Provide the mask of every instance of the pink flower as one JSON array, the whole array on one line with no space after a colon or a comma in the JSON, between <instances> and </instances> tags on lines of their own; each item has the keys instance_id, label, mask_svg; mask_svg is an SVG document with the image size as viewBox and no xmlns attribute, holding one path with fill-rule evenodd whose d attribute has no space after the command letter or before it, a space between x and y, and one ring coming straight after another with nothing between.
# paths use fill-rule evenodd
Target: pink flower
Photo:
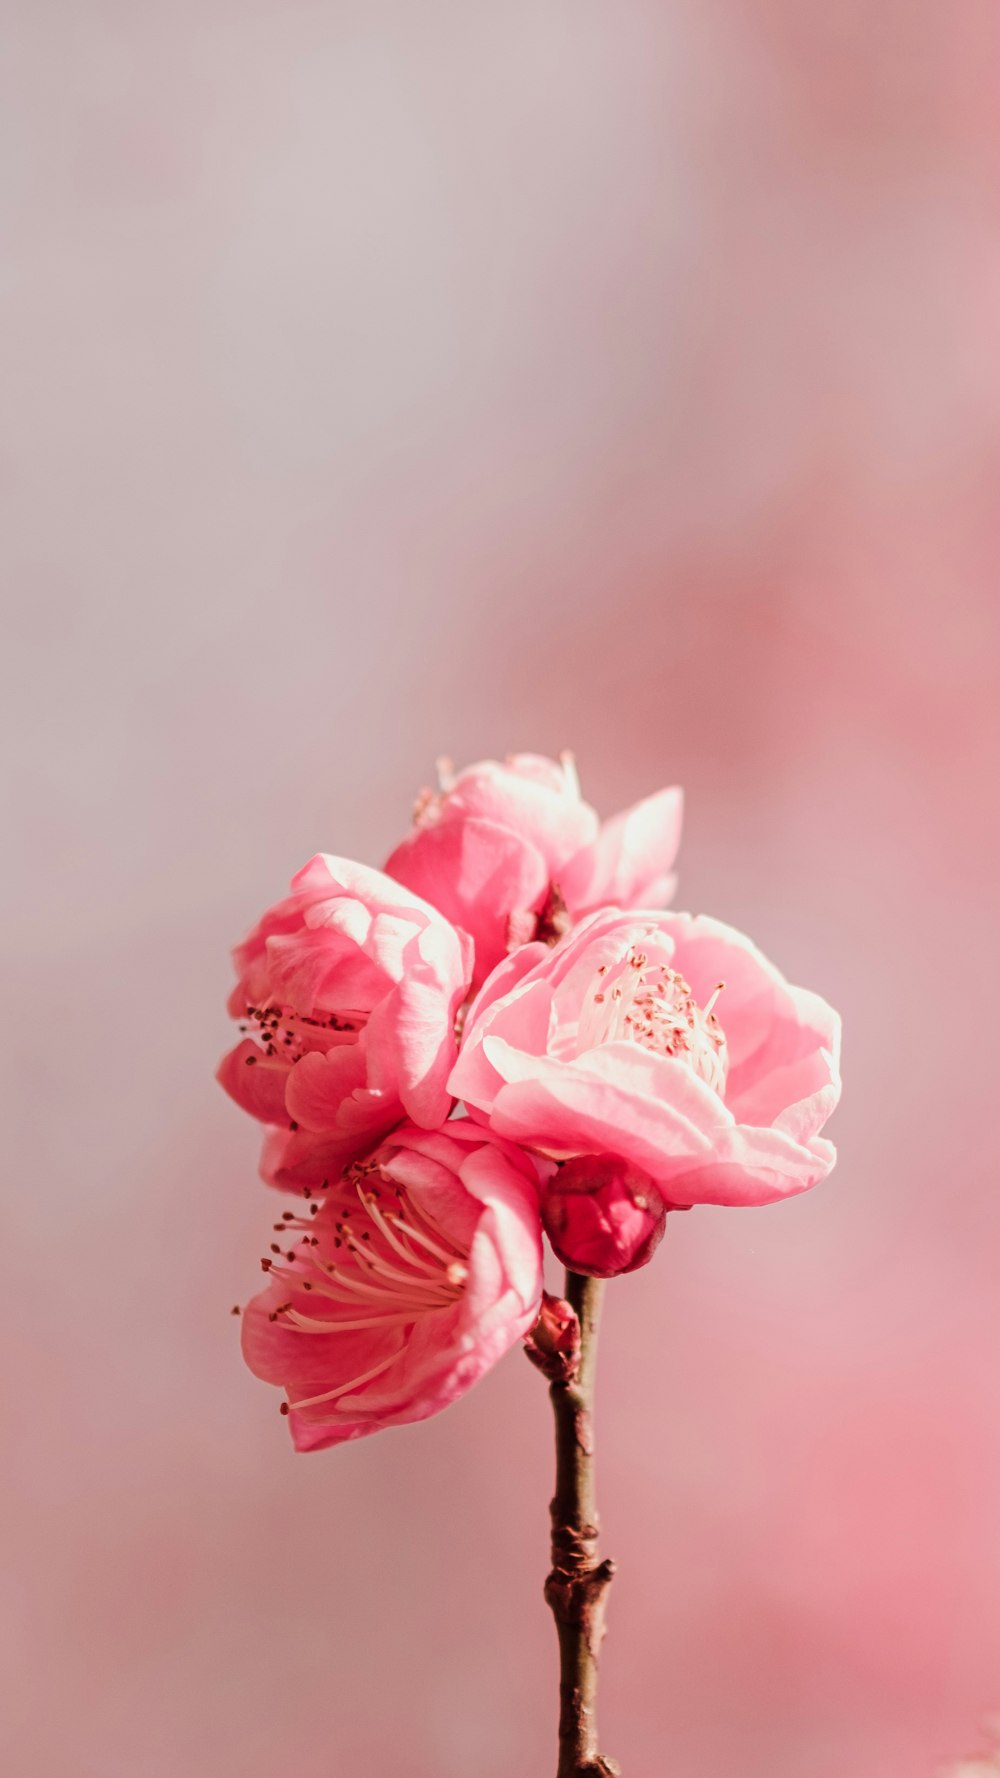
<instances>
[{"instance_id":1,"label":"pink flower","mask_svg":"<svg viewBox=\"0 0 1000 1778\"><path fill-rule=\"evenodd\" d=\"M442 1409L472 1386L534 1323L542 1295L542 1263L536 1168L527 1156L465 1118L430 1133L407 1124L335 1186L308 1218L286 1215L280 1227L290 1247L264 1263L270 1285L248 1305L243 1324L243 1352L255 1375L285 1388L296 1449L318 1449L394 1425L424 1418Z\"/></svg>"},{"instance_id":2,"label":"pink flower","mask_svg":"<svg viewBox=\"0 0 1000 1778\"><path fill-rule=\"evenodd\" d=\"M375 1143L406 1115L422 1126L435 1127L446 1118L452 1102L445 1082L456 1055L455 1022L471 978L471 945L438 912L381 872L326 854L315 856L293 880L289 897L272 907L234 954L239 979L229 1006L249 1034L222 1060L217 1077L238 1104L272 1128L265 1143L262 1173L270 1183L285 1187L318 1186Z\"/></svg>"},{"instance_id":3,"label":"pink flower","mask_svg":"<svg viewBox=\"0 0 1000 1778\"><path fill-rule=\"evenodd\" d=\"M553 949L529 945L498 967L470 1011L461 1052L450 1080L451 1089L501 1134L553 1158L613 1154L650 1174L668 1207L695 1203L760 1204L807 1189L831 1171L834 1147L818 1133L839 1100L839 1018L818 995L789 985L744 935L712 919L681 914L627 913L610 908L591 917Z\"/></svg>"},{"instance_id":4,"label":"pink flower","mask_svg":"<svg viewBox=\"0 0 1000 1778\"><path fill-rule=\"evenodd\" d=\"M584 1156L566 1161L555 1173L542 1193L542 1222L556 1256L573 1271L599 1277L609 1277L641 1267L650 1260L664 1233L667 1212L656 1186L647 1173L614 1155Z\"/></svg>"},{"instance_id":5,"label":"pink flower","mask_svg":"<svg viewBox=\"0 0 1000 1778\"><path fill-rule=\"evenodd\" d=\"M602 825L595 811L582 800L573 760L567 753L559 762L526 754L477 764L444 781L438 794L425 793L417 808L416 829L390 856L385 870L434 905L456 925L472 935L476 948L475 982L479 986L512 945L533 938L552 883L557 885L572 918L580 918L606 904L652 906L669 901L676 883L671 870L680 838L682 795L677 788L660 791Z\"/></svg>"}]
</instances>

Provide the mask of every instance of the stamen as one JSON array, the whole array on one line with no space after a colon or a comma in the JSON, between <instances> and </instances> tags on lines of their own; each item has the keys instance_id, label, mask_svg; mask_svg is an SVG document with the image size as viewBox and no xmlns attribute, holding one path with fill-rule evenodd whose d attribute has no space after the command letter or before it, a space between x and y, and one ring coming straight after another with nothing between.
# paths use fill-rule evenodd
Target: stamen
<instances>
[{"instance_id":1,"label":"stamen","mask_svg":"<svg viewBox=\"0 0 1000 1778\"><path fill-rule=\"evenodd\" d=\"M392 1217L395 1228L410 1239L418 1242L434 1254L446 1265L450 1264L460 1256L454 1251L448 1252L435 1240L412 1222L404 1220L401 1213ZM413 1262L416 1263L416 1255Z\"/></svg>"},{"instance_id":2,"label":"stamen","mask_svg":"<svg viewBox=\"0 0 1000 1778\"><path fill-rule=\"evenodd\" d=\"M356 1187L361 1202L378 1229L382 1232L392 1249L407 1263L416 1267L421 1271L436 1279L440 1277L440 1268L434 1266L419 1256L410 1253L396 1237L390 1225L391 1213L385 1217L377 1206L371 1194L365 1194L359 1182Z\"/></svg>"},{"instance_id":3,"label":"stamen","mask_svg":"<svg viewBox=\"0 0 1000 1778\"><path fill-rule=\"evenodd\" d=\"M632 944L613 965L601 965L584 1000L574 1036L568 1036L575 1056L603 1044L630 1040L657 1054L685 1061L700 1078L721 1095L725 1087L727 1060L725 1036L713 1009L725 985L719 982L705 1008L699 1006L687 981L665 962L657 962L655 952Z\"/></svg>"},{"instance_id":4,"label":"stamen","mask_svg":"<svg viewBox=\"0 0 1000 1778\"><path fill-rule=\"evenodd\" d=\"M247 1022L240 1028L249 1031L252 1022L257 1028L254 1035L263 1048L263 1055L251 1055L244 1058L248 1066L260 1064L286 1068L297 1062L312 1044L317 1043L324 1049L356 1042L359 1033L367 1022L367 1014L356 1009L345 1009L318 1018L278 1006L261 1007L248 1006Z\"/></svg>"},{"instance_id":5,"label":"stamen","mask_svg":"<svg viewBox=\"0 0 1000 1778\"><path fill-rule=\"evenodd\" d=\"M412 1195L405 1193L405 1207L401 1201L400 1218L404 1218L404 1209L414 1216L419 1224L444 1247L449 1250L446 1256L449 1260L454 1257L461 1258L466 1257L459 1245ZM404 1226L416 1234L417 1228L408 1221L404 1221ZM404 1194L401 1189L400 1195L402 1201Z\"/></svg>"},{"instance_id":6,"label":"stamen","mask_svg":"<svg viewBox=\"0 0 1000 1778\"><path fill-rule=\"evenodd\" d=\"M559 759L562 766L567 792L577 800L581 794L581 787L574 753L568 749L560 752Z\"/></svg>"},{"instance_id":7,"label":"stamen","mask_svg":"<svg viewBox=\"0 0 1000 1778\"><path fill-rule=\"evenodd\" d=\"M343 1320L310 1317L291 1307L282 1313L282 1324L297 1330L309 1332L333 1333L359 1330L377 1327L412 1325L416 1319L416 1313L401 1313Z\"/></svg>"},{"instance_id":8,"label":"stamen","mask_svg":"<svg viewBox=\"0 0 1000 1778\"><path fill-rule=\"evenodd\" d=\"M357 1297L376 1305L392 1305L398 1308L405 1306L421 1312L428 1308L443 1306L452 1299L442 1297L440 1291L436 1299L412 1296L403 1291L374 1287L348 1276L328 1262L320 1262L324 1267L327 1277L318 1274L304 1281L302 1275L281 1267L271 1266L271 1275L280 1277L292 1284L304 1287L307 1281L312 1291L330 1300L358 1308ZM334 1286L340 1286L345 1294L340 1294Z\"/></svg>"},{"instance_id":9,"label":"stamen","mask_svg":"<svg viewBox=\"0 0 1000 1778\"><path fill-rule=\"evenodd\" d=\"M348 1382L328 1391L310 1398L288 1404L289 1410L298 1410L320 1404L335 1399L356 1389L383 1372L399 1359L400 1353L396 1350L376 1365Z\"/></svg>"},{"instance_id":10,"label":"stamen","mask_svg":"<svg viewBox=\"0 0 1000 1778\"><path fill-rule=\"evenodd\" d=\"M342 1209L332 1226L284 1211L277 1227L286 1240L298 1229L305 1229L297 1248L284 1253L277 1240L271 1249L277 1257L262 1262L267 1273L288 1296L269 1315L270 1322L306 1336L383 1332L399 1334L394 1352L364 1372L319 1394L282 1405L282 1413L340 1402L389 1369L402 1354L413 1329L425 1317L454 1310L469 1280L468 1256L403 1187L371 1164L350 1171L359 1204ZM310 1418L311 1425L343 1424L341 1420ZM324 1257L330 1240L337 1251L336 1259ZM370 1226L358 1228L358 1206ZM378 1200L385 1195L389 1200L384 1209ZM309 1292L308 1306L300 1293Z\"/></svg>"},{"instance_id":11,"label":"stamen","mask_svg":"<svg viewBox=\"0 0 1000 1778\"><path fill-rule=\"evenodd\" d=\"M435 1284L412 1273L405 1273L390 1264L375 1250L370 1247L363 1247L356 1237L349 1232L345 1237L359 1264L363 1263L365 1268L381 1278L404 1285L409 1289L433 1291L439 1287Z\"/></svg>"}]
</instances>

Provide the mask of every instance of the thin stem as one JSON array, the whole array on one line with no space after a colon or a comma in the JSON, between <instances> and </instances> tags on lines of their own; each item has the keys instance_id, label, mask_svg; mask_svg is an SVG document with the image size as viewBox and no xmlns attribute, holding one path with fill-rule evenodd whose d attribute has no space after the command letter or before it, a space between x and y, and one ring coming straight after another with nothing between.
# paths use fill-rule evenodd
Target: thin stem
<instances>
[{"instance_id":1,"label":"thin stem","mask_svg":"<svg viewBox=\"0 0 1000 1778\"><path fill-rule=\"evenodd\" d=\"M556 1436L556 1489L551 1505L551 1568L544 1594L555 1619L560 1651L559 1757L556 1778L609 1778L621 1769L598 1751L596 1712L599 1650L605 1631L607 1594L615 1568L612 1562L599 1560L594 1471L593 1411L598 1329L604 1281L567 1271L565 1295L580 1322L580 1353L574 1375L550 1384Z\"/></svg>"}]
</instances>

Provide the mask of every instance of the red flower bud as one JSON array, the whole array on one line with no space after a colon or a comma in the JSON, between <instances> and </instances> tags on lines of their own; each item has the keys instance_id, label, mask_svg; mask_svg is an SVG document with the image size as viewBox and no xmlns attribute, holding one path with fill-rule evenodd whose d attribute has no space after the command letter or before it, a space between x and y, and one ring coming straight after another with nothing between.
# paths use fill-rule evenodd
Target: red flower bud
<instances>
[{"instance_id":1,"label":"red flower bud","mask_svg":"<svg viewBox=\"0 0 1000 1778\"><path fill-rule=\"evenodd\" d=\"M649 1261L664 1232L667 1210L652 1179L638 1167L613 1155L575 1157L561 1166L542 1193L542 1216L544 1227L557 1257L571 1270L597 1277L608 1277L636 1269Z\"/></svg>"}]
</instances>

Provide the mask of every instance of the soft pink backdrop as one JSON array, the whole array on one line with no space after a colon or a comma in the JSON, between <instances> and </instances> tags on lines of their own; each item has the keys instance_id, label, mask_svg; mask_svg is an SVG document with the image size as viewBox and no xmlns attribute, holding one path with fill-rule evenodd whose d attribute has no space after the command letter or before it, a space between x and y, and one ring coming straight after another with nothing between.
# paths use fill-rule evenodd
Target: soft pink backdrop
<instances>
[{"instance_id":1,"label":"soft pink backdrop","mask_svg":"<svg viewBox=\"0 0 1000 1778\"><path fill-rule=\"evenodd\" d=\"M990 0L627 0L613 6L455 0L5 0L2 21L4 601L11 617L5 950L7 1143L3 1526L9 1546L0 1763L11 1778L545 1778L552 1766L554 1640L541 1600L550 1458L545 1391L517 1355L442 1419L309 1460L292 1457L274 1395L242 1371L229 1304L251 1291L273 1201L254 1180L255 1133L210 1082L226 1030L227 945L315 848L383 857L435 757L575 746L588 791L605 811L675 778L690 792L680 901L744 924L787 969L844 1009L847 1083L835 1180L785 1208L679 1217L652 1267L612 1288L602 1362L601 1485L607 1545L620 1560L603 1681L606 1742L635 1778L928 1778L1000 1704L1000 1200L991 1112L996 1103L1000 377L1000 16Z\"/></svg>"}]
</instances>

